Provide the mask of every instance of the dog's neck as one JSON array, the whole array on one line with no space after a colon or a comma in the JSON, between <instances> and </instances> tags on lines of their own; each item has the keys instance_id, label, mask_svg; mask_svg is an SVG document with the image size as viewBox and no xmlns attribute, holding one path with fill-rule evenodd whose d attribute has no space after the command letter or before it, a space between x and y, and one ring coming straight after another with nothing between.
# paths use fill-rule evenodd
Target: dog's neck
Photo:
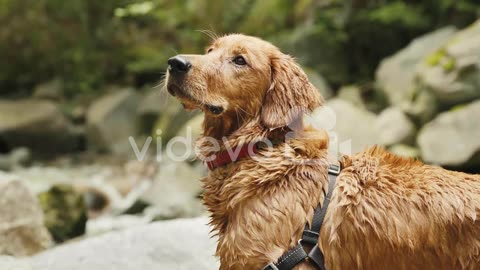
<instances>
[{"instance_id":1,"label":"dog's neck","mask_svg":"<svg viewBox=\"0 0 480 270\"><path fill-rule=\"evenodd\" d=\"M237 130L239 130L242 125L238 120L233 117L233 116L226 112L226 115L218 116L205 115L203 126L203 133L204 137L212 138L217 140L221 140L226 137L227 137L233 133Z\"/></svg>"},{"instance_id":2,"label":"dog's neck","mask_svg":"<svg viewBox=\"0 0 480 270\"><path fill-rule=\"evenodd\" d=\"M307 127L302 133L295 134L294 138L285 140L285 135L291 134L286 129L270 130L264 127L258 118L244 124L239 128L217 143L222 147L234 147L271 138L276 139L280 138L280 143L266 153L267 149L262 149L255 158L246 158L239 162L234 162L210 171L209 175L202 180L204 189L203 202L211 214L210 224L213 230L219 237L217 253L223 260L238 263L238 266L231 269L261 269L260 265L249 265L247 258L251 259L253 254L258 257L253 261L263 261L271 250L266 248L266 254L257 254L253 249L256 245L254 235L262 235L262 239L267 243L276 243L286 250L291 244L291 237L301 232L307 220L311 220L313 210L323 198L322 191L328 182L327 173L328 163L327 159L328 135L325 131L319 131ZM199 139L199 149L206 158L215 153L210 144L212 140L208 136L204 136ZM265 228L250 228L251 224L258 221L259 216L266 219L259 224L265 224ZM281 235L265 233L267 227L274 227L273 231L284 231ZM262 202L273 202L278 208L270 209ZM238 242L233 246L228 239L234 239ZM282 215L276 215L278 209L282 209ZM282 254L275 253L275 258ZM284 228L284 224L291 224ZM298 217L292 220L292 216Z\"/></svg>"},{"instance_id":3,"label":"dog's neck","mask_svg":"<svg viewBox=\"0 0 480 270\"><path fill-rule=\"evenodd\" d=\"M277 141L283 141L287 133L292 130L285 128L279 128L271 130L267 128L262 124L259 116L242 123L231 121L231 118L212 117L206 116L203 123L203 135L197 142L197 149L202 157L208 157L216 152L234 148L246 144L255 143L267 139ZM214 143L217 147L212 147Z\"/></svg>"}]
</instances>

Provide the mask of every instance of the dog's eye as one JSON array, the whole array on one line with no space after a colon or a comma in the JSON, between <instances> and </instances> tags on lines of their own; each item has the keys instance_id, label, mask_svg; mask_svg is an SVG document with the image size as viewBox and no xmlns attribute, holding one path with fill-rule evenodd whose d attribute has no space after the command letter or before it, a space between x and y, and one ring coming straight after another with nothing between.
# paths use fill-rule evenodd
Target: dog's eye
<instances>
[{"instance_id":1,"label":"dog's eye","mask_svg":"<svg viewBox=\"0 0 480 270\"><path fill-rule=\"evenodd\" d=\"M233 63L235 63L237 65L245 65L247 64L246 61L243 56L238 56L233 59Z\"/></svg>"},{"instance_id":2,"label":"dog's eye","mask_svg":"<svg viewBox=\"0 0 480 270\"><path fill-rule=\"evenodd\" d=\"M209 53L213 51L213 48L209 48L207 51L207 53Z\"/></svg>"}]
</instances>

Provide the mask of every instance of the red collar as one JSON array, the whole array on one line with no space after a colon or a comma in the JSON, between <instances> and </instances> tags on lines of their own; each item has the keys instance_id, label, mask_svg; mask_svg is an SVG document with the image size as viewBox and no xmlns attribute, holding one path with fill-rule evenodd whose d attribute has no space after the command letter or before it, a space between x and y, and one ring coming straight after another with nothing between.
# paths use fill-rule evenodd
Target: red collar
<instances>
[{"instance_id":1,"label":"red collar","mask_svg":"<svg viewBox=\"0 0 480 270\"><path fill-rule=\"evenodd\" d=\"M236 161L248 156L252 156L256 154L258 150L256 144L251 147L249 143L244 145L235 147L229 151L226 150L216 153L216 157L211 161L207 161L207 165L210 170L214 170L214 169L219 167Z\"/></svg>"}]
</instances>

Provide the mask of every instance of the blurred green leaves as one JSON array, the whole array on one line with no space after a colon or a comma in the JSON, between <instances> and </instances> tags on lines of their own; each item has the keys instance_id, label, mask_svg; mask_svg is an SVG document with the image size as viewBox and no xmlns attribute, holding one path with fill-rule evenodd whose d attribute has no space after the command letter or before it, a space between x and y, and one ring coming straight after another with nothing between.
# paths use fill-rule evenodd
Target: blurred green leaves
<instances>
[{"instance_id":1,"label":"blurred green leaves","mask_svg":"<svg viewBox=\"0 0 480 270\"><path fill-rule=\"evenodd\" d=\"M118 17L134 16L143 15L149 14L153 9L155 4L151 1L145 1L147 2L135 3L134 3L122 8L116 8L114 12L115 16Z\"/></svg>"},{"instance_id":2,"label":"blurred green leaves","mask_svg":"<svg viewBox=\"0 0 480 270\"><path fill-rule=\"evenodd\" d=\"M0 94L23 95L29 94L36 84L56 78L62 79L66 95L73 96L101 91L105 84L127 84L137 86L159 82L166 67L166 59L178 53L200 53L211 40L203 29L219 34L238 32L258 36L273 42L286 51L298 57L302 63L320 72L334 86L371 80L375 69L380 60L406 45L414 37L445 25L452 24L463 27L475 20L480 14L479 0L386 0L382 1L348 0L302 0L298 1L278 0L240 0L236 1L194 0L171 1L167 0L68 0L0 0Z\"/></svg>"}]
</instances>

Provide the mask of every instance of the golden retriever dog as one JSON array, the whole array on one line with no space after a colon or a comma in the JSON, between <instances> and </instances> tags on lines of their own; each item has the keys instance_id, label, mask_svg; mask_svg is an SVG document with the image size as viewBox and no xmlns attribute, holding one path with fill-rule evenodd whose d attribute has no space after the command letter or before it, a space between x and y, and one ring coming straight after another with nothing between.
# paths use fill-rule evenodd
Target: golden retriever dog
<instances>
[{"instance_id":1,"label":"golden retriever dog","mask_svg":"<svg viewBox=\"0 0 480 270\"><path fill-rule=\"evenodd\" d=\"M261 269L268 263L274 263L286 252L297 245L306 224L310 223L316 207L323 203L328 184L328 136L326 131L313 129L302 122L302 115L322 105L323 99L291 56L284 54L275 46L258 38L237 34L231 34L216 39L203 55L179 55L170 59L165 86L171 95L176 96L186 109L201 109L205 114L203 135L198 141L198 156L208 161L247 144L259 146L255 153L212 166L208 176L203 180L204 188L203 200L211 215L211 225L219 238L216 253L220 260L220 270ZM341 172L337 179L320 234L318 245L324 255L326 270L362 269L368 270L377 269L480 269L480 176L451 171L393 155L378 147L373 147L355 155L341 157ZM317 269L306 259L293 269Z\"/></svg>"}]
</instances>

